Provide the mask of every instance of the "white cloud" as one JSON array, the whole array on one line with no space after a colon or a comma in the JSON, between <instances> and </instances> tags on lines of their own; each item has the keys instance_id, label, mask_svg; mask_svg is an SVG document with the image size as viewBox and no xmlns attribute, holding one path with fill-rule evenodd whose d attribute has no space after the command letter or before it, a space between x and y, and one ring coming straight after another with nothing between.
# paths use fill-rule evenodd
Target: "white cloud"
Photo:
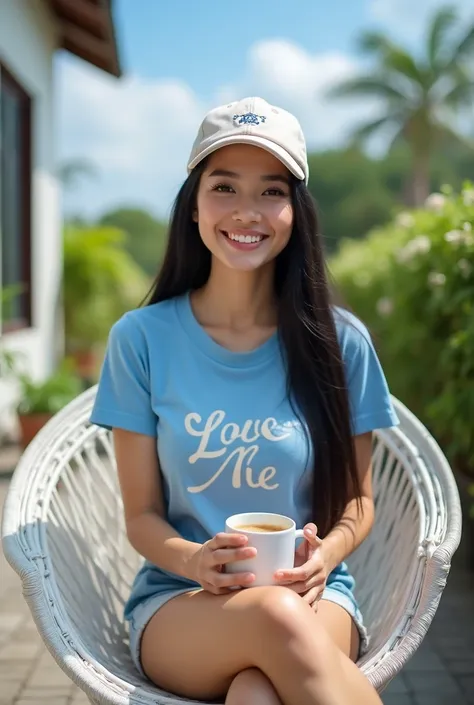
<instances>
[{"instance_id":1,"label":"white cloud","mask_svg":"<svg viewBox=\"0 0 474 705\"><path fill-rule=\"evenodd\" d=\"M260 95L266 99L294 113L301 122L309 147L332 146L344 139L350 126L360 117L368 114L373 106L361 105L348 115L347 104L333 102L328 100L325 95L330 86L351 75L357 70L354 60L341 53L311 54L291 42L283 40L270 40L256 43L250 50L244 75L234 86L227 87L225 93L226 98L231 95Z\"/></svg>"},{"instance_id":2,"label":"white cloud","mask_svg":"<svg viewBox=\"0 0 474 705\"><path fill-rule=\"evenodd\" d=\"M143 205L162 214L166 213L179 185L184 178L186 160L199 124L205 111L214 105L250 95L258 95L293 112L300 120L306 135L309 147L329 147L341 142L354 122L374 112L374 104L347 104L328 101L324 93L333 83L351 75L358 68L353 60L342 53L310 54L288 40L259 41L249 51L244 72L233 85L221 86L211 104L204 104L190 86L176 80L153 81L129 75L118 81L71 57L63 57L58 65L59 135L61 161L75 157L88 159L98 167L99 175L96 181L82 180L80 186L65 197L66 208L93 216L108 208L123 203Z\"/></svg>"},{"instance_id":3,"label":"white cloud","mask_svg":"<svg viewBox=\"0 0 474 705\"><path fill-rule=\"evenodd\" d=\"M68 60L62 62L58 72L59 153L61 161L77 158L89 160L98 168L98 180L90 181L83 178L79 188L64 196L67 209L93 214L119 202L134 202L163 211L171 201L171 185L175 191L184 174L183 167L189 147L189 141L201 117L203 109L196 96L189 87L178 81L147 81L131 75L118 81L78 61Z\"/></svg>"}]
</instances>

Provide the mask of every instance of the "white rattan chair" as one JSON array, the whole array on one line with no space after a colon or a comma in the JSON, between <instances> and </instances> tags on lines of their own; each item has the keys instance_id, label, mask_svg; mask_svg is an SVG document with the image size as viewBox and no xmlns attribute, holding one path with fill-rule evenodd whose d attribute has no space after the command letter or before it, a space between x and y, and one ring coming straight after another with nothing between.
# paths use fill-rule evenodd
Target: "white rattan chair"
<instances>
[{"instance_id":1,"label":"white rattan chair","mask_svg":"<svg viewBox=\"0 0 474 705\"><path fill-rule=\"evenodd\" d=\"M5 555L22 580L23 592L43 640L61 668L84 690L92 703L168 705L186 701L157 689L137 674L128 655L126 630L121 618L123 603L141 559L127 543L110 433L87 423L96 390L92 387L54 417L25 451L13 477L5 504L2 531ZM461 514L458 492L448 462L429 433L399 401L393 400L401 422L400 428L376 432L373 456L376 522L370 536L348 561L357 579L357 594L371 637L371 650L358 664L380 692L415 652L427 631L435 613L446 582L452 556L460 542Z\"/></svg>"}]
</instances>

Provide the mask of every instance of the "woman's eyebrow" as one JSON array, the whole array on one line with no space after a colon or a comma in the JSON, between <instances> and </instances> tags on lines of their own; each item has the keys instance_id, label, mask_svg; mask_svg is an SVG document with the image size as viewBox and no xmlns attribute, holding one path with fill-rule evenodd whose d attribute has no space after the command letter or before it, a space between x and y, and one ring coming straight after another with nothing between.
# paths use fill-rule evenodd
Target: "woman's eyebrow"
<instances>
[{"instance_id":1,"label":"woman's eyebrow","mask_svg":"<svg viewBox=\"0 0 474 705\"><path fill-rule=\"evenodd\" d=\"M266 175L261 177L263 181L275 181L283 183L287 185L289 184L289 180L285 175L281 174L276 174L274 175Z\"/></svg>"},{"instance_id":2,"label":"woman's eyebrow","mask_svg":"<svg viewBox=\"0 0 474 705\"><path fill-rule=\"evenodd\" d=\"M210 175L210 177L224 177L238 179L242 177L238 173L223 169L215 169ZM288 185L288 178L284 175L280 174L268 175L262 175L261 180L266 182L270 181L275 182L273 181L281 182Z\"/></svg>"},{"instance_id":3,"label":"woman's eyebrow","mask_svg":"<svg viewBox=\"0 0 474 705\"><path fill-rule=\"evenodd\" d=\"M221 169L215 169L210 175L210 177L214 177L216 176L221 177L236 178L240 178L239 174L238 173L227 170Z\"/></svg>"}]
</instances>

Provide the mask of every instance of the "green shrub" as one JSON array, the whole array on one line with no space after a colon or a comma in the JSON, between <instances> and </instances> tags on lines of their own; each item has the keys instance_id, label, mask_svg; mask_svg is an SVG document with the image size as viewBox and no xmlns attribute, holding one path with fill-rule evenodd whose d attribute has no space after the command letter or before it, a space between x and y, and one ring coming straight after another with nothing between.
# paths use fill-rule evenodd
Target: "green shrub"
<instances>
[{"instance_id":1,"label":"green shrub","mask_svg":"<svg viewBox=\"0 0 474 705\"><path fill-rule=\"evenodd\" d=\"M443 446L453 465L474 475L474 434L471 427L474 414L474 186L467 182L460 194L453 193L447 186L441 194L431 194L423 209L399 213L391 224L371 232L365 240L356 242L343 241L339 252L330 263L330 268L345 301L368 326L374 337L392 392L402 401L427 425Z\"/></svg>"},{"instance_id":2,"label":"green shrub","mask_svg":"<svg viewBox=\"0 0 474 705\"><path fill-rule=\"evenodd\" d=\"M80 394L82 390L82 383L79 377L75 374L71 365L65 360L60 368L44 381L38 382L24 374L19 374L18 379L20 387L20 396L18 406L18 413L24 415L46 413L55 414Z\"/></svg>"},{"instance_id":3,"label":"green shrub","mask_svg":"<svg viewBox=\"0 0 474 705\"><path fill-rule=\"evenodd\" d=\"M136 307L146 294L149 286L147 277L125 249L126 237L125 233L113 227L82 227L67 224L64 233L64 276L63 285L66 346L68 353L77 350L87 350L96 344L105 343L112 324L125 312Z\"/></svg>"}]
</instances>

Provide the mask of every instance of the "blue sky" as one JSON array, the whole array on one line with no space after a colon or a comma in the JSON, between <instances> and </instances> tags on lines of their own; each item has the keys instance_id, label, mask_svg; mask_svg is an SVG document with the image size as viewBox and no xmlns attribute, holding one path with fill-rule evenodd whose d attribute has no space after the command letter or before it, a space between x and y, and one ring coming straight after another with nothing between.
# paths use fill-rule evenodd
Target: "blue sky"
<instances>
[{"instance_id":1,"label":"blue sky","mask_svg":"<svg viewBox=\"0 0 474 705\"><path fill-rule=\"evenodd\" d=\"M356 50L358 36L363 29L375 28L390 32L394 38L415 49L421 46L426 19L440 4L439 0L259 0L236 0L229 2L209 0L115 0L115 19L124 75L119 81L65 53L57 55L56 79L60 161L85 157L97 167L97 177L81 180L64 198L65 210L94 217L111 208L124 205L142 206L160 216L166 215L174 195L185 174L186 158L204 112L214 106L247 95L258 95L295 113L303 126L310 150L341 145L356 122L376 115L377 105L367 103L333 104L324 97L328 87L361 69L362 61ZM461 18L473 17L472 0L457 0Z\"/></svg>"},{"instance_id":2,"label":"blue sky","mask_svg":"<svg viewBox=\"0 0 474 705\"><path fill-rule=\"evenodd\" d=\"M231 3L214 0L176 0L165 2L158 0L119 0L116 4L116 15L125 67L145 77L178 76L192 85L199 94L211 96L216 87L229 81L230 77L239 75L249 47L258 41L277 38L291 39L309 52L346 51L351 47L358 30L371 20L368 3L361 0L336 0L332 9L328 8L328 3L315 0L240 0Z\"/></svg>"}]
</instances>

